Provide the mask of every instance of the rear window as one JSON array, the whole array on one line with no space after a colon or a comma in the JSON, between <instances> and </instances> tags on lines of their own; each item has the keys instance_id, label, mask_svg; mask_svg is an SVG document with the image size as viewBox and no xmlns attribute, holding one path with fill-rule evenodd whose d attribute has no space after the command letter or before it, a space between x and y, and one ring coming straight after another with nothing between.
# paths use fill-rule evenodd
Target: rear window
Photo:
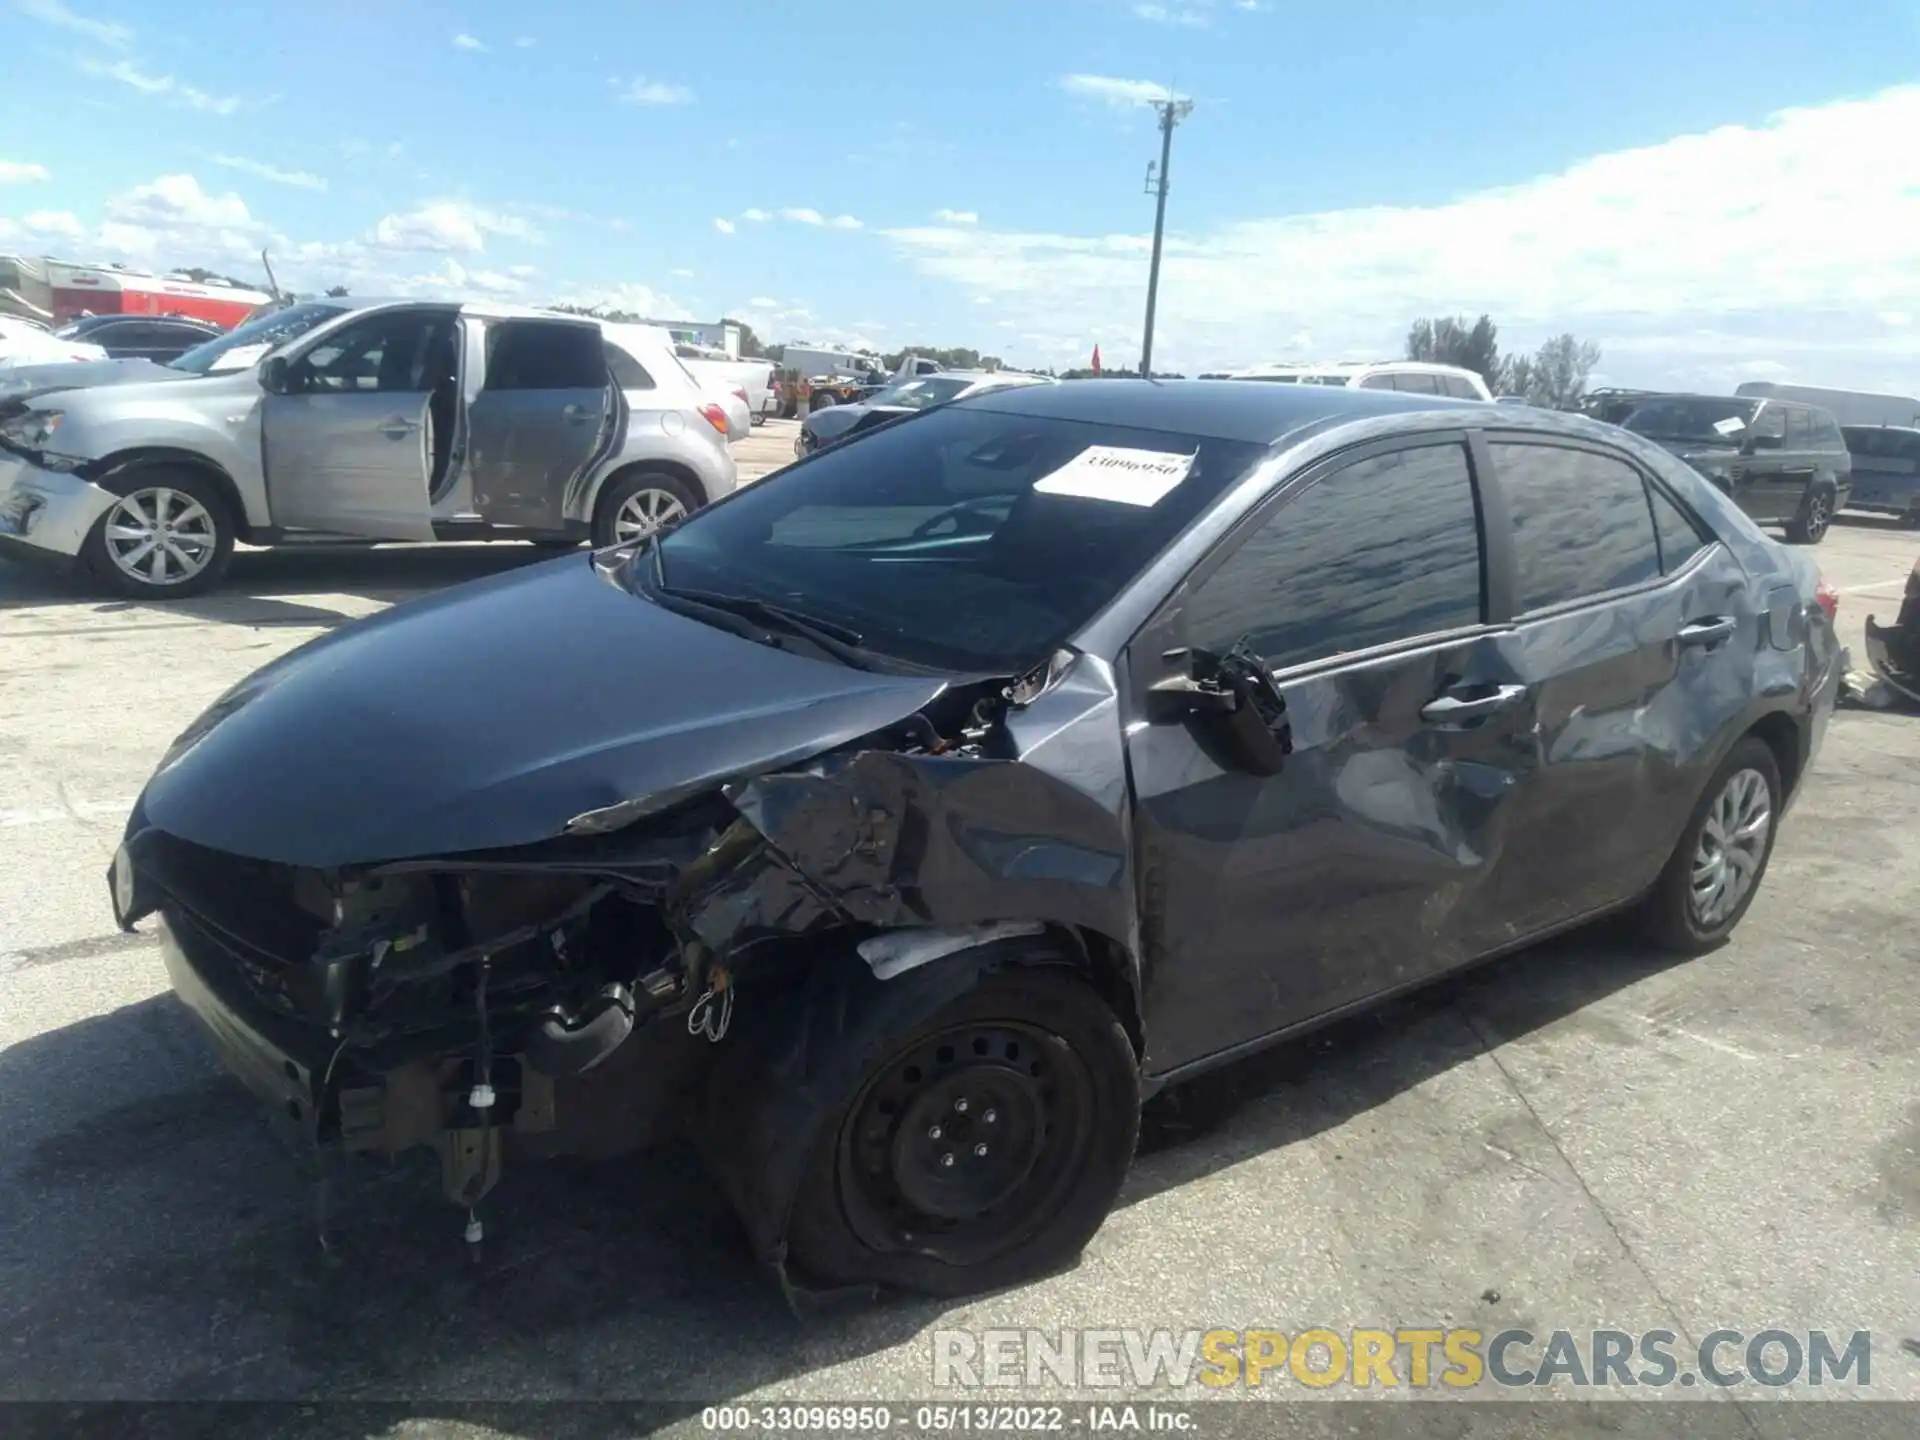
<instances>
[{"instance_id":1,"label":"rear window","mask_svg":"<svg viewBox=\"0 0 1920 1440\"><path fill-rule=\"evenodd\" d=\"M971 403L925 412L823 452L687 520L659 543L661 570L668 586L762 599L850 627L870 649L939 670L1009 674L1030 669L1110 602L1163 547L1266 454L1262 445L993 411Z\"/></svg>"}]
</instances>

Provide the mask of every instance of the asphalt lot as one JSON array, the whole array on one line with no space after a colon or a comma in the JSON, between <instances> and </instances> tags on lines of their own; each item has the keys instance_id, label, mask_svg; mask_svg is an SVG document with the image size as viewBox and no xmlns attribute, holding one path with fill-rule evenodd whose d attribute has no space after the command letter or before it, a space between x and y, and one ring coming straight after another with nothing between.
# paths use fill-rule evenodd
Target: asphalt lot
<instances>
[{"instance_id":1,"label":"asphalt lot","mask_svg":"<svg viewBox=\"0 0 1920 1440\"><path fill-rule=\"evenodd\" d=\"M330 1260L315 1245L312 1191L250 1098L217 1072L165 988L151 938L114 931L103 876L127 806L168 741L233 680L323 630L413 594L535 558L506 546L241 556L221 594L168 607L107 602L0 561L0 1203L0 1399L382 1399L429 1419L457 1400L928 1397L934 1327L1479 1327L1671 1329L1695 1341L1715 1328L1874 1331L1873 1395L1919 1400L1920 1244L1920 1006L1912 919L1920 910L1920 716L1843 711L1785 828L1764 891L1733 944L1681 964L1603 929L1517 956L1158 1101L1122 1205L1075 1271L1002 1295L951 1306L907 1299L796 1320L744 1250L712 1187L680 1151L611 1166L512 1171L486 1208L490 1238L474 1260L428 1169L357 1178L339 1204L344 1243ZM1867 520L1839 525L1819 551L1856 656L1865 614L1890 616L1920 537ZM749 469L787 459L794 427L775 421L739 451Z\"/></svg>"}]
</instances>

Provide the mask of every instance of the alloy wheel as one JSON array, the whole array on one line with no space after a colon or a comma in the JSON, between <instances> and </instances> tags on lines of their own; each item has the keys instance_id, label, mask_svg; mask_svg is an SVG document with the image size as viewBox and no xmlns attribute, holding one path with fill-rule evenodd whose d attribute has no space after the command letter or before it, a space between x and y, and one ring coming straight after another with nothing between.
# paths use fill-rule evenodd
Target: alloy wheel
<instances>
[{"instance_id":1,"label":"alloy wheel","mask_svg":"<svg viewBox=\"0 0 1920 1440\"><path fill-rule=\"evenodd\" d=\"M1809 540L1816 541L1823 537L1832 522L1832 505L1825 492L1817 492L1808 498L1805 528Z\"/></svg>"},{"instance_id":2,"label":"alloy wheel","mask_svg":"<svg viewBox=\"0 0 1920 1440\"><path fill-rule=\"evenodd\" d=\"M664 526L685 518L687 511L684 503L670 492L660 489L647 488L639 490L622 502L614 518L614 537L617 544L625 544L651 535Z\"/></svg>"},{"instance_id":3,"label":"alloy wheel","mask_svg":"<svg viewBox=\"0 0 1920 1440\"><path fill-rule=\"evenodd\" d=\"M1766 852L1772 822L1771 793L1767 780L1757 769L1740 769L1727 779L1702 824L1691 867L1689 901L1695 921L1703 930L1715 930L1733 914L1752 889Z\"/></svg>"},{"instance_id":4,"label":"alloy wheel","mask_svg":"<svg viewBox=\"0 0 1920 1440\"><path fill-rule=\"evenodd\" d=\"M135 490L119 500L105 518L103 535L106 553L116 568L142 585L162 587L182 584L198 577L213 559L218 545L217 527L207 508L185 491L157 486Z\"/></svg>"}]
</instances>

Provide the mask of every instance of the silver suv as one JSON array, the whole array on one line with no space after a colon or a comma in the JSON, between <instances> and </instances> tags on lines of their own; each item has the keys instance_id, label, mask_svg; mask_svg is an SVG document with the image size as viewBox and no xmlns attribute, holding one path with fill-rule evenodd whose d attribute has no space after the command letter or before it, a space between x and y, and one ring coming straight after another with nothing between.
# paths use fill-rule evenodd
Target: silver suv
<instances>
[{"instance_id":1,"label":"silver suv","mask_svg":"<svg viewBox=\"0 0 1920 1440\"><path fill-rule=\"evenodd\" d=\"M545 545L618 544L731 492L737 480L721 410L706 402L660 332L487 303L348 300L295 305L249 323L140 381L37 390L0 410L0 553L81 567L124 595L166 599L202 592L219 580L236 541L267 545L347 538L387 541L531 540Z\"/></svg>"}]
</instances>

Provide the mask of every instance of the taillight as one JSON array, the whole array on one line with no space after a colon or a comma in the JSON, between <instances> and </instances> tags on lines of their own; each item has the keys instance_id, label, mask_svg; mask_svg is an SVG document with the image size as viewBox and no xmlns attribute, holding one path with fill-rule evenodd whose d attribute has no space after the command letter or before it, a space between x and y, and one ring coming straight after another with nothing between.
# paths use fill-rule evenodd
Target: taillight
<instances>
[{"instance_id":1,"label":"taillight","mask_svg":"<svg viewBox=\"0 0 1920 1440\"><path fill-rule=\"evenodd\" d=\"M1815 595L1816 604L1825 612L1830 622L1836 621L1839 601L1838 593L1823 576L1817 583Z\"/></svg>"},{"instance_id":2,"label":"taillight","mask_svg":"<svg viewBox=\"0 0 1920 1440\"><path fill-rule=\"evenodd\" d=\"M722 437L727 436L729 427L725 410L717 403L710 403L701 407L700 413Z\"/></svg>"}]
</instances>

